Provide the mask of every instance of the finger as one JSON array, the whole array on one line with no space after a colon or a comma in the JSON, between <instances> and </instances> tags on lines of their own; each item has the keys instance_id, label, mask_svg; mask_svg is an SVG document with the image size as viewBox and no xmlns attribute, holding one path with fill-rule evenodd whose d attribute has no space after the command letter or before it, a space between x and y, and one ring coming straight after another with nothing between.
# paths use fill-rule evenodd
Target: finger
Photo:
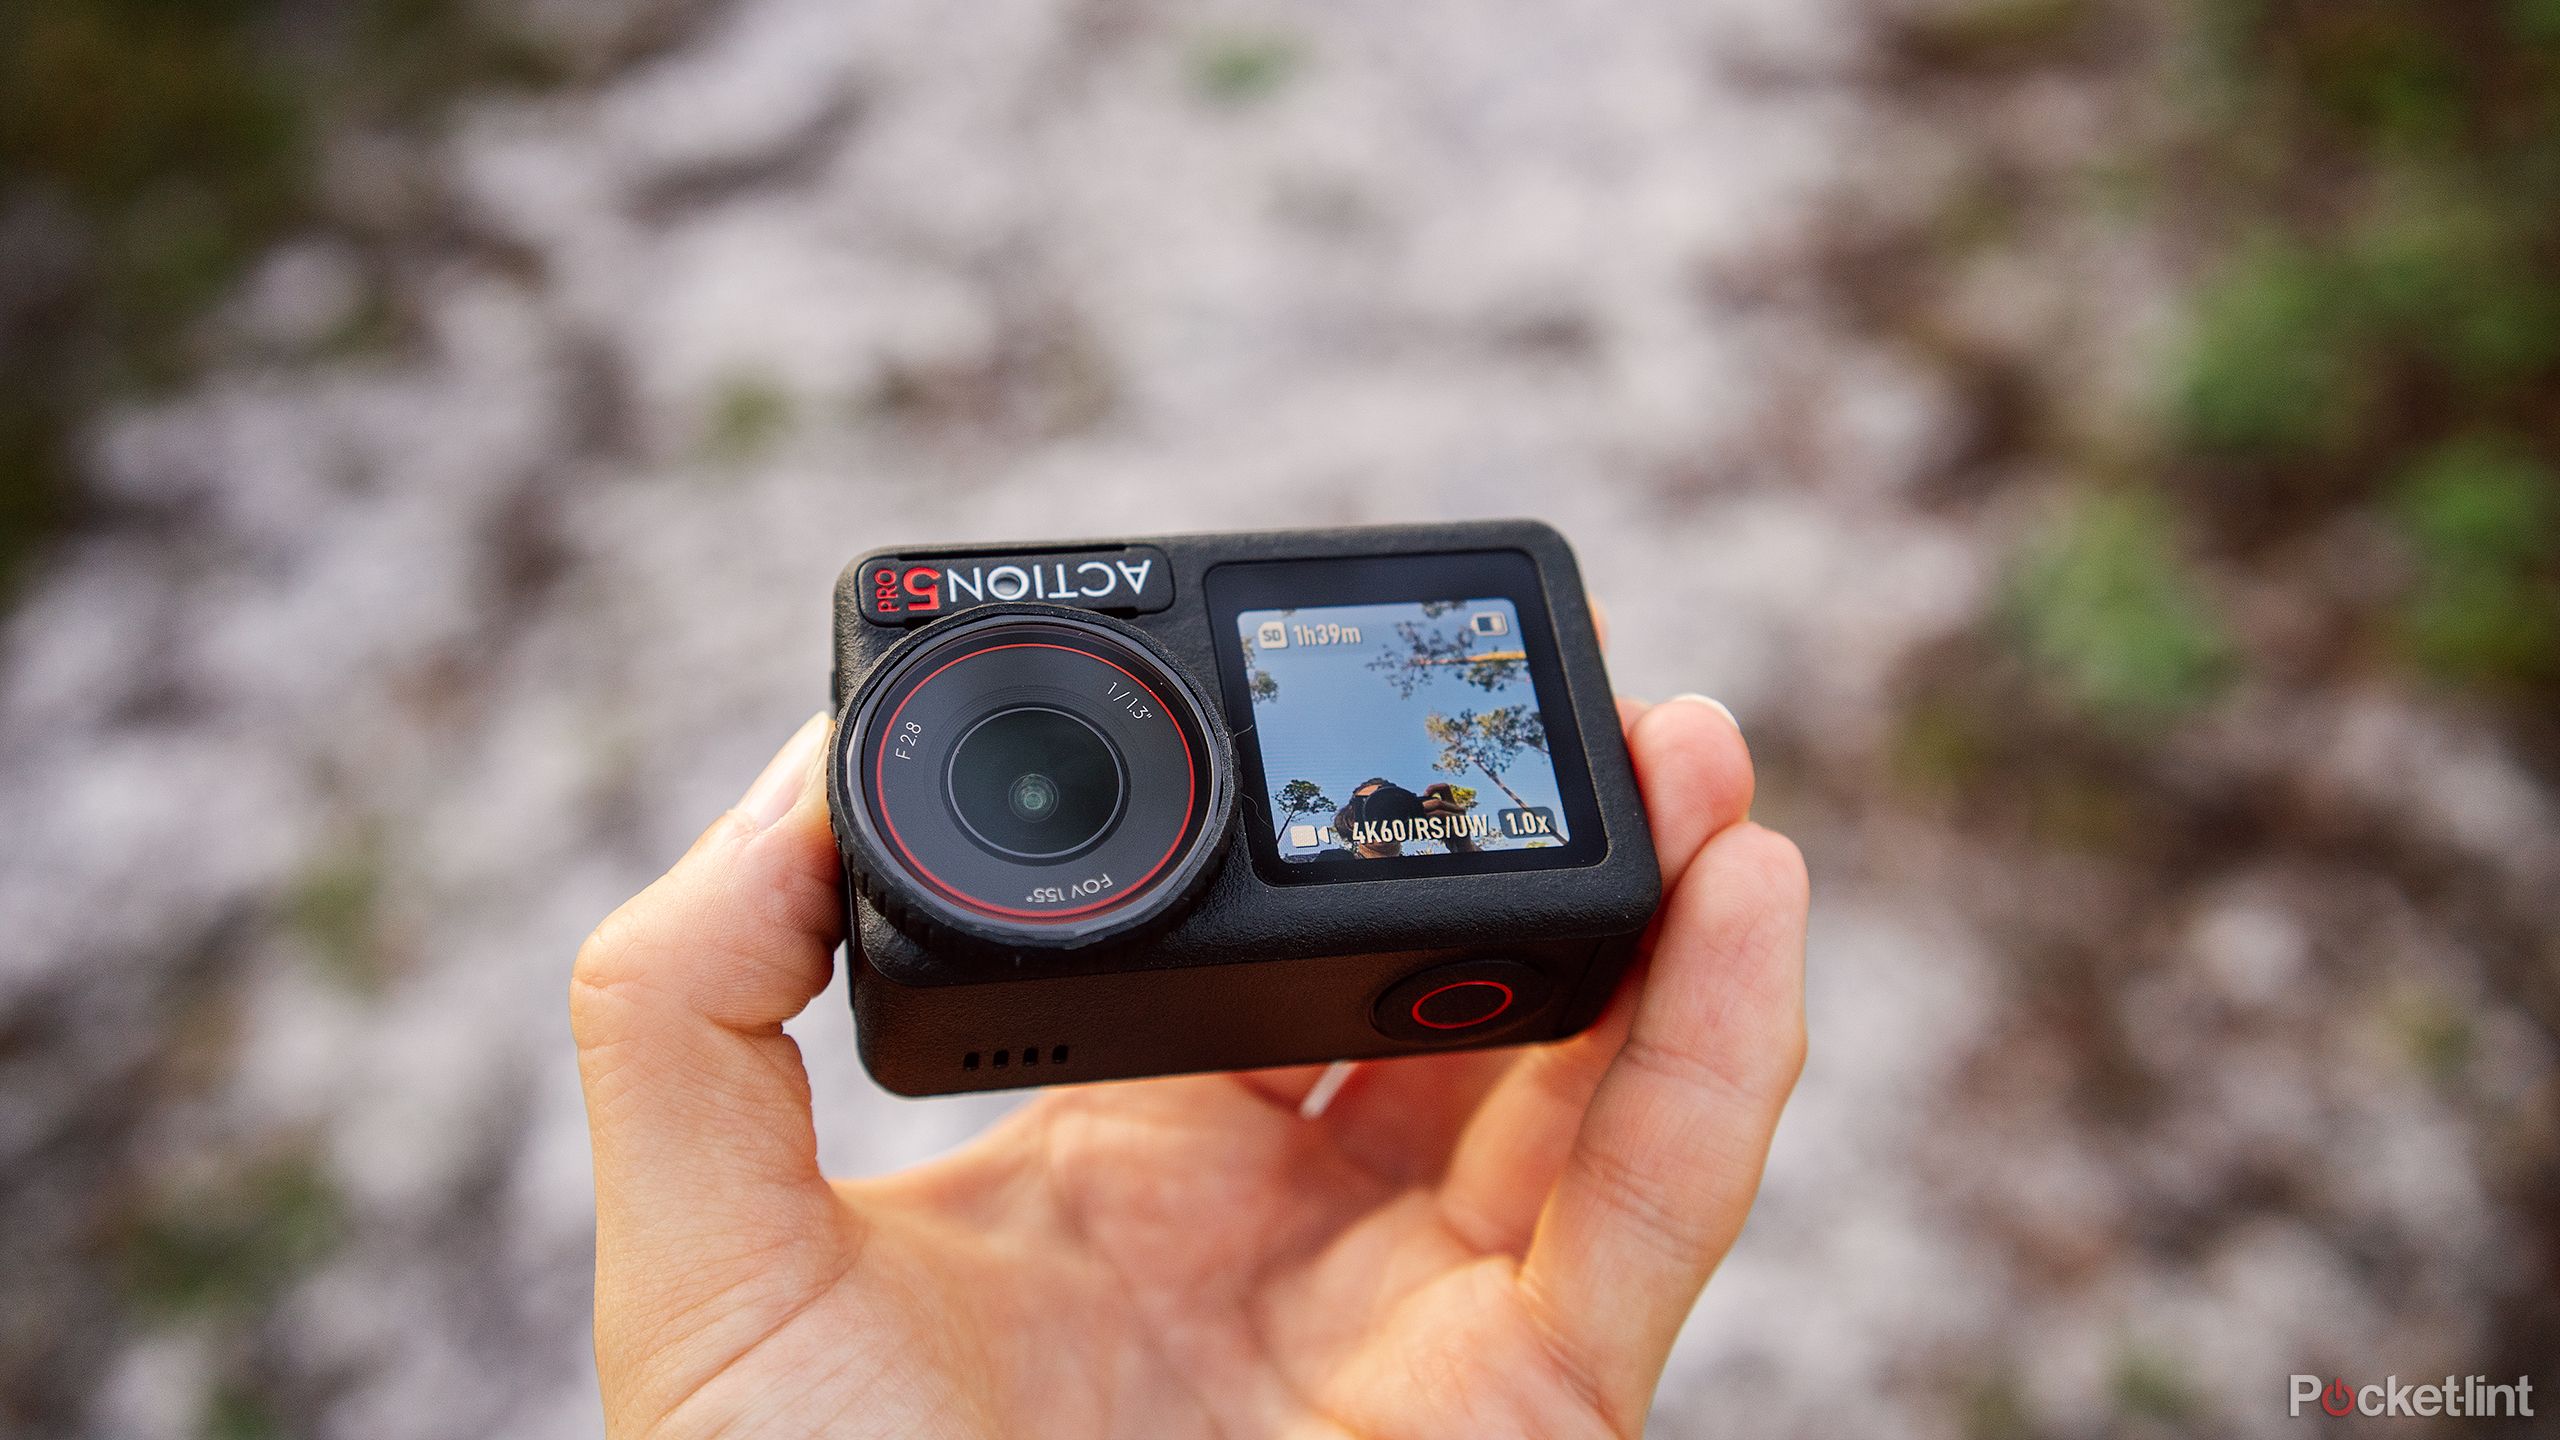
<instances>
[{"instance_id":1,"label":"finger","mask_svg":"<svg viewBox=\"0 0 2560 1440\"><path fill-rule=\"evenodd\" d=\"M1517 1253L1525 1246L1547 1194L1557 1179L1602 1074L1616 1055L1633 1013L1637 977L1630 977L1593 1029L1560 1044L1532 1050L1496 1085L1470 1122L1450 1161L1440 1198L1443 1216L1461 1236L1484 1251ZM1667 891L1674 890L1708 838L1745 819L1754 787L1748 751L1727 710L1701 697L1687 696L1648 709L1630 729L1630 748Z\"/></svg>"},{"instance_id":2,"label":"finger","mask_svg":"<svg viewBox=\"0 0 2560 1440\"><path fill-rule=\"evenodd\" d=\"M1628 730L1629 755L1644 802L1665 888L1668 892L1709 837L1748 816L1756 783L1747 745L1728 708L1704 695L1684 694L1647 709Z\"/></svg>"},{"instance_id":3,"label":"finger","mask_svg":"<svg viewBox=\"0 0 2560 1440\"><path fill-rule=\"evenodd\" d=\"M1305 1096L1319 1080L1328 1067L1323 1064L1238 1072L1231 1076L1235 1083L1278 1108L1294 1112L1300 1109Z\"/></svg>"},{"instance_id":4,"label":"finger","mask_svg":"<svg viewBox=\"0 0 2560 1440\"><path fill-rule=\"evenodd\" d=\"M1493 1084L1466 1121L1441 1175L1437 1202L1444 1224L1478 1253L1524 1254L1539 1214L1557 1180L1597 1084L1626 1039L1640 977L1632 976L1589 1029L1559 1042L1527 1049Z\"/></svg>"},{"instance_id":5,"label":"finger","mask_svg":"<svg viewBox=\"0 0 2560 1440\"><path fill-rule=\"evenodd\" d=\"M1613 1417L1631 1428L1639 1423L1663 1362L1702 1285L1737 1237L1757 1188L1779 1114L1804 1062L1803 958L1808 889L1802 859L1790 841L1746 823L1709 841L1672 896L1627 1040L1603 1077L1537 1228L1522 1269L1522 1283L1550 1323L1564 1360L1589 1381Z\"/></svg>"},{"instance_id":6,"label":"finger","mask_svg":"<svg viewBox=\"0 0 2560 1440\"><path fill-rule=\"evenodd\" d=\"M1305 1066L1239 1073L1234 1078L1249 1091L1283 1108L1296 1109L1329 1067ZM1623 731L1629 732L1651 707L1650 702L1631 696L1614 697ZM1600 647L1606 649L1610 623L1605 605L1595 593L1586 590L1584 597ZM1471 1064L1463 1068L1478 1072L1475 1093L1461 1109L1460 1121L1503 1067ZM1400 1087L1374 1079L1363 1089L1373 1094L1392 1094ZM1447 1087L1433 1085L1434 1094L1449 1094ZM1448 785L1433 785L1431 790L1447 790Z\"/></svg>"},{"instance_id":7,"label":"finger","mask_svg":"<svg viewBox=\"0 0 2560 1440\"><path fill-rule=\"evenodd\" d=\"M571 1013L589 1114L598 1192L600 1248L645 1231L679 1229L726 1243L755 1243L750 1217L796 1222L776 1195L821 1195L808 1087L796 1045L780 1028L827 984L842 931L836 857L817 769L827 730L823 715L802 726L739 805L722 816L669 872L607 919L580 950L571 987Z\"/></svg>"},{"instance_id":8,"label":"finger","mask_svg":"<svg viewBox=\"0 0 2560 1440\"><path fill-rule=\"evenodd\" d=\"M1365 1063L1344 1082L1320 1119L1341 1152L1362 1169L1400 1187L1437 1180L1463 1127L1504 1073L1516 1062L1518 1053L1508 1048L1406 1056Z\"/></svg>"},{"instance_id":9,"label":"finger","mask_svg":"<svg viewBox=\"0 0 2560 1440\"><path fill-rule=\"evenodd\" d=\"M1498 1249L1519 1250L1615 1043L1584 1043L1577 1041L1520 1056L1510 1051L1412 1058L1369 1065L1349 1079L1321 1119L1344 1152L1371 1170L1409 1182L1467 1173L1449 1213L1465 1234L1499 1237ZM1658 706L1625 696L1618 701L1660 863L1668 880L1677 878L1707 836L1747 814L1753 790L1749 753L1726 707L1703 696L1684 695ZM1274 1104L1293 1111L1322 1074L1321 1066L1244 1073L1237 1081ZM1496 1097L1513 1097L1489 1120L1477 1113ZM1462 1135L1483 1137L1471 1158ZM1595 1026L1602 1040L1624 1029Z\"/></svg>"},{"instance_id":10,"label":"finger","mask_svg":"<svg viewBox=\"0 0 2560 1440\"><path fill-rule=\"evenodd\" d=\"M1511 1050L1477 1050L1453 1053L1410 1055L1361 1062L1343 1079L1317 1116L1304 1115L1305 1101L1332 1066L1308 1066L1235 1073L1229 1078L1261 1101L1326 1134L1342 1154L1360 1168L1398 1185L1424 1182L1440 1175L1457 1134L1516 1056Z\"/></svg>"}]
</instances>

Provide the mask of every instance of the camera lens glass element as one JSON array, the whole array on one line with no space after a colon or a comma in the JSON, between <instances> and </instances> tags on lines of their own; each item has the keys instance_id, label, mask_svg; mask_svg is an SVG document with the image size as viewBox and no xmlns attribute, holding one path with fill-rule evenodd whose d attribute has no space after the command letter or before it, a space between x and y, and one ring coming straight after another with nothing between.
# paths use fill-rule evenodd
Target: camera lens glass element
<instances>
[{"instance_id":1,"label":"camera lens glass element","mask_svg":"<svg viewBox=\"0 0 2560 1440\"><path fill-rule=\"evenodd\" d=\"M1007 610L929 628L872 674L853 701L839 778L861 879L893 916L915 915L992 945L1074 947L1140 928L1188 902L1224 843L1233 804L1230 755L1216 715L1179 669L1125 627L1070 614Z\"/></svg>"},{"instance_id":2,"label":"camera lens glass element","mask_svg":"<svg viewBox=\"0 0 2560 1440\"><path fill-rule=\"evenodd\" d=\"M1100 728L1068 711L1044 705L1022 705L999 710L972 724L952 749L945 774L950 804L971 838L1000 855L1025 860L1059 860L1083 852L1105 836L1122 811L1128 785L1118 754Z\"/></svg>"},{"instance_id":3,"label":"camera lens glass element","mask_svg":"<svg viewBox=\"0 0 2560 1440\"><path fill-rule=\"evenodd\" d=\"M1049 817L1057 800L1056 784L1040 774L1026 774L1018 780L1012 790L1009 802L1017 817L1030 821L1038 821Z\"/></svg>"}]
</instances>

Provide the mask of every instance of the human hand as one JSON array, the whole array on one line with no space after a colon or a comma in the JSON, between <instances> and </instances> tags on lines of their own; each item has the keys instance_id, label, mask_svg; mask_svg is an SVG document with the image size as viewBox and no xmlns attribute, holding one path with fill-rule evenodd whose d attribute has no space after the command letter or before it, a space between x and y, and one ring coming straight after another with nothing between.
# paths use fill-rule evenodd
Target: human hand
<instances>
[{"instance_id":1,"label":"human hand","mask_svg":"<svg viewBox=\"0 0 2560 1440\"><path fill-rule=\"evenodd\" d=\"M580 952L570 1000L594 1143L598 1206L596 1349L612 1436L1225 1436L1637 1436L1678 1326L1740 1230L1801 1057L1806 873L1790 842L1747 821L1752 774L1742 738L1717 706L1620 704L1665 879L1665 900L1641 964L1593 1030L1547 1046L1379 1061L1360 1067L1318 1120L1298 1113L1318 1068L1070 1087L1047 1091L954 1156L880 1179L828 1181L819 1171L808 1078L783 1025L827 985L843 924L820 765L827 725L813 719L669 873L604 921Z\"/></svg>"},{"instance_id":2,"label":"human hand","mask_svg":"<svg viewBox=\"0 0 2560 1440\"><path fill-rule=\"evenodd\" d=\"M1471 807L1471 801L1461 800L1453 784L1446 782L1437 782L1426 787L1421 796L1422 805L1426 813L1439 814L1462 813Z\"/></svg>"}]
</instances>

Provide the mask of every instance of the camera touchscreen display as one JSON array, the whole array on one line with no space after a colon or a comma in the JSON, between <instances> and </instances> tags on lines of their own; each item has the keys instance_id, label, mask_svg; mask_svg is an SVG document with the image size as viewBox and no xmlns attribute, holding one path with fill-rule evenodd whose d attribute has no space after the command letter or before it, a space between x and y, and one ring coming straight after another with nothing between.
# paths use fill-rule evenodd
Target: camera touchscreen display
<instances>
[{"instance_id":1,"label":"camera touchscreen display","mask_svg":"<svg viewBox=\"0 0 2560 1440\"><path fill-rule=\"evenodd\" d=\"M1301 863L1522 851L1566 846L1569 824L1518 610L1509 598L1477 598L1239 611L1236 620L1267 805L1280 860Z\"/></svg>"}]
</instances>

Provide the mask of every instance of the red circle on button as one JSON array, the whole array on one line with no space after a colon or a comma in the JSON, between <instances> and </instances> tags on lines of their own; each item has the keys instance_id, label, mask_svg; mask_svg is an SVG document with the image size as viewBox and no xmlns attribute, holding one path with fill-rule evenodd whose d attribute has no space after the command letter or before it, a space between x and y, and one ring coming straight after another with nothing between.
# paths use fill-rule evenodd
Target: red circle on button
<instances>
[{"instance_id":1,"label":"red circle on button","mask_svg":"<svg viewBox=\"0 0 2560 1440\"><path fill-rule=\"evenodd\" d=\"M1415 1023L1434 1030L1452 1030L1468 1028L1494 1019L1506 1012L1514 1004L1515 995L1512 987L1499 981L1483 979L1462 979L1445 984L1426 992L1413 1002L1411 1016ZM1478 989L1495 992L1491 997L1475 997L1490 1002L1490 1007L1454 1020L1435 1020L1423 1013L1433 1000L1444 995ZM1445 1012L1448 1006L1440 1007Z\"/></svg>"}]
</instances>

